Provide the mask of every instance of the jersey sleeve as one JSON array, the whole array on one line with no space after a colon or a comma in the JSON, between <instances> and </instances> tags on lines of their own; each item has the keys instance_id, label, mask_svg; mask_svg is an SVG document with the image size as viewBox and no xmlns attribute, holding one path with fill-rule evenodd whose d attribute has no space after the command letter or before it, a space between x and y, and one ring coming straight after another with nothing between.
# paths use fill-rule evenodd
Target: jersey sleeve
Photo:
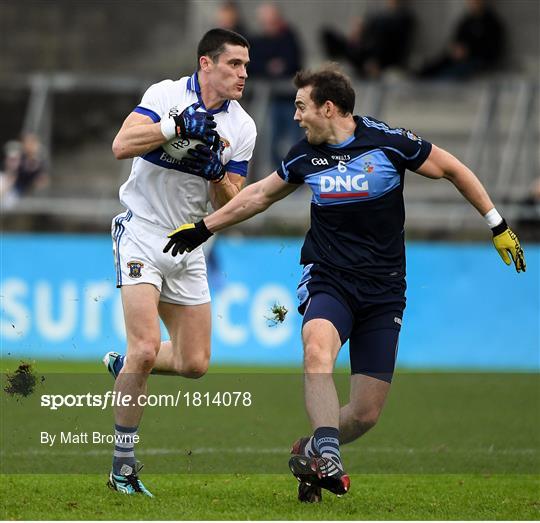
<instances>
[{"instance_id":1,"label":"jersey sleeve","mask_svg":"<svg viewBox=\"0 0 540 523\"><path fill-rule=\"evenodd\" d=\"M255 123L250 119L244 126L242 134L243 134L243 138L239 143L239 145L226 165L227 172L238 174L245 177L247 176L248 167L248 163L252 156L255 144L257 133Z\"/></svg>"},{"instance_id":2,"label":"jersey sleeve","mask_svg":"<svg viewBox=\"0 0 540 523\"><path fill-rule=\"evenodd\" d=\"M163 93L164 84L171 81L169 80L165 80L159 83L151 85L144 94L140 103L134 110L133 112L145 115L151 118L154 123L160 122L162 115L170 108L163 108L163 102L164 98Z\"/></svg>"},{"instance_id":3,"label":"jersey sleeve","mask_svg":"<svg viewBox=\"0 0 540 523\"><path fill-rule=\"evenodd\" d=\"M302 159L307 156L301 141L291 148L276 171L277 173L285 182L293 184L304 184L304 175L301 168L302 164Z\"/></svg>"},{"instance_id":4,"label":"jersey sleeve","mask_svg":"<svg viewBox=\"0 0 540 523\"><path fill-rule=\"evenodd\" d=\"M383 122L371 118L363 117L364 124L373 131L378 132L380 137L378 141L381 149L387 153L395 163L404 168L413 171L417 170L424 162L430 154L432 148L432 144L408 129L400 128L392 128Z\"/></svg>"}]
</instances>

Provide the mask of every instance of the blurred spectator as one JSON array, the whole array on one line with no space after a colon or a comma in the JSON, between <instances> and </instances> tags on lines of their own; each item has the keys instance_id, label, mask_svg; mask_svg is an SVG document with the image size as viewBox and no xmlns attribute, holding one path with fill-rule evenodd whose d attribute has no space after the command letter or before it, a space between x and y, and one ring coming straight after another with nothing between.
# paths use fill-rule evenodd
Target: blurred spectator
<instances>
[{"instance_id":1,"label":"blurred spectator","mask_svg":"<svg viewBox=\"0 0 540 523\"><path fill-rule=\"evenodd\" d=\"M22 138L21 142L8 142L5 147L5 154L4 171L0 185L0 191L2 199L2 207L6 209L14 207L19 199L23 196L30 194L33 190L41 188L48 184L48 177L46 171L46 163L44 151L38 137L32 133L25 133Z\"/></svg>"},{"instance_id":2,"label":"blurred spectator","mask_svg":"<svg viewBox=\"0 0 540 523\"><path fill-rule=\"evenodd\" d=\"M247 38L248 37L246 28L243 22L242 16L239 7L235 1L224 1L219 7L216 13L216 26L218 27L236 32Z\"/></svg>"},{"instance_id":3,"label":"blurred spectator","mask_svg":"<svg viewBox=\"0 0 540 523\"><path fill-rule=\"evenodd\" d=\"M262 3L257 10L257 19L261 34L251 38L249 75L253 78L272 80L285 80L290 81L294 75L302 66L302 52L298 36L295 31L283 17L278 7L270 3ZM270 107L271 123L271 159L276 169L289 149L301 136L300 130L293 118L295 110L294 103L294 94L281 94L277 93L272 96Z\"/></svg>"},{"instance_id":4,"label":"blurred spectator","mask_svg":"<svg viewBox=\"0 0 540 523\"><path fill-rule=\"evenodd\" d=\"M301 68L302 62L301 50L298 38L295 31L283 17L278 7L270 3L262 3L257 10L257 18L258 24L261 29L261 34L252 38L250 54L251 55L250 72L251 76L275 79L289 79Z\"/></svg>"},{"instance_id":5,"label":"blurred spectator","mask_svg":"<svg viewBox=\"0 0 540 523\"><path fill-rule=\"evenodd\" d=\"M494 69L499 63L503 53L504 43L504 27L499 17L486 0L468 0L468 10L459 21L449 44L443 54L425 65L419 72L420 78L429 78L459 80L467 79L476 74Z\"/></svg>"},{"instance_id":6,"label":"blurred spectator","mask_svg":"<svg viewBox=\"0 0 540 523\"><path fill-rule=\"evenodd\" d=\"M365 21L359 17L353 19L349 33L346 37L331 29L322 29L323 46L330 59L339 59L344 58L349 61L361 77L376 78L380 76L381 72L390 67L398 67L406 69L414 34L415 22L414 16L405 4L404 0L386 0L384 9L367 17Z\"/></svg>"},{"instance_id":7,"label":"blurred spectator","mask_svg":"<svg viewBox=\"0 0 540 523\"><path fill-rule=\"evenodd\" d=\"M0 196L3 209L4 208L12 207L16 199L13 188L21 161L22 149L20 141L9 141L4 146L4 160L2 172L0 174Z\"/></svg>"}]
</instances>

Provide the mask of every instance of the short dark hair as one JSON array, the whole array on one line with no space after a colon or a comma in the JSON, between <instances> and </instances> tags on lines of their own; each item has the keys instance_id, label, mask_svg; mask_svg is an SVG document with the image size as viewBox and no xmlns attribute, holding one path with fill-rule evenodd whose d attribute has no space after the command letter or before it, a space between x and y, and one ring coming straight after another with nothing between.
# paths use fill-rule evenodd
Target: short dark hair
<instances>
[{"instance_id":1,"label":"short dark hair","mask_svg":"<svg viewBox=\"0 0 540 523\"><path fill-rule=\"evenodd\" d=\"M355 93L350 78L340 70L338 66L334 64L330 64L315 70L301 70L297 72L294 78L294 84L297 89L309 86L312 86L311 98L318 107L322 106L326 101L331 101L336 105L342 114L348 114L354 112L355 98Z\"/></svg>"},{"instance_id":2,"label":"short dark hair","mask_svg":"<svg viewBox=\"0 0 540 523\"><path fill-rule=\"evenodd\" d=\"M219 28L215 28L210 30L203 36L198 45L197 54L198 67L200 67L200 58L203 56L209 56L213 62L216 62L220 54L224 52L226 44L240 46L250 49L250 46L246 38L236 32Z\"/></svg>"}]
</instances>

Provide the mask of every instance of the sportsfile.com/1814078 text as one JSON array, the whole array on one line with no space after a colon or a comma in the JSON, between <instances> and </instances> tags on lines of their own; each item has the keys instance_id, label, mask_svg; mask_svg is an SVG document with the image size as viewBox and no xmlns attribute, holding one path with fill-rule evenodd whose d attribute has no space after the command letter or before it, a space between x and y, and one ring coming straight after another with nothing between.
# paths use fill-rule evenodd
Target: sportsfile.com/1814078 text
<instances>
[{"instance_id":1,"label":"sportsfile.com/1814078 text","mask_svg":"<svg viewBox=\"0 0 540 523\"><path fill-rule=\"evenodd\" d=\"M83 394L42 394L40 400L40 406L52 410L57 410L61 408L86 407L98 408L104 410L110 407L125 407L130 406L153 407L175 407L179 408L186 407L251 407L253 402L252 393L248 391L219 391L215 392L185 391L178 390L176 394L153 394L134 396L116 391L108 391L102 394L87 393Z\"/></svg>"}]
</instances>

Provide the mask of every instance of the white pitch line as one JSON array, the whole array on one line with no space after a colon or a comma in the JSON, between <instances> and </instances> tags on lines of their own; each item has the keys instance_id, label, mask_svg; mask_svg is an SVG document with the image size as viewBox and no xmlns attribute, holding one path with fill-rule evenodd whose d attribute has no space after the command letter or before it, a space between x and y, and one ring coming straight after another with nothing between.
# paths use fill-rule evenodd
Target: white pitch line
<instances>
[{"instance_id":1,"label":"white pitch line","mask_svg":"<svg viewBox=\"0 0 540 523\"><path fill-rule=\"evenodd\" d=\"M360 454L364 453L381 454L438 454L443 455L475 453L485 455L532 455L540 453L540 449L525 448L519 449L495 449L491 447L478 449L454 449L448 448L440 449L384 447L368 447L364 448L346 448L345 453ZM140 448L139 452L144 455L182 455L186 456L195 455L220 454L254 454L285 455L289 454L290 449L283 447L262 448L254 447L240 447L228 448L202 447L192 449ZM22 451L12 452L0 451L0 457L33 455L44 456L98 456L111 454L111 449L66 450L62 451L45 449L29 449Z\"/></svg>"}]
</instances>

